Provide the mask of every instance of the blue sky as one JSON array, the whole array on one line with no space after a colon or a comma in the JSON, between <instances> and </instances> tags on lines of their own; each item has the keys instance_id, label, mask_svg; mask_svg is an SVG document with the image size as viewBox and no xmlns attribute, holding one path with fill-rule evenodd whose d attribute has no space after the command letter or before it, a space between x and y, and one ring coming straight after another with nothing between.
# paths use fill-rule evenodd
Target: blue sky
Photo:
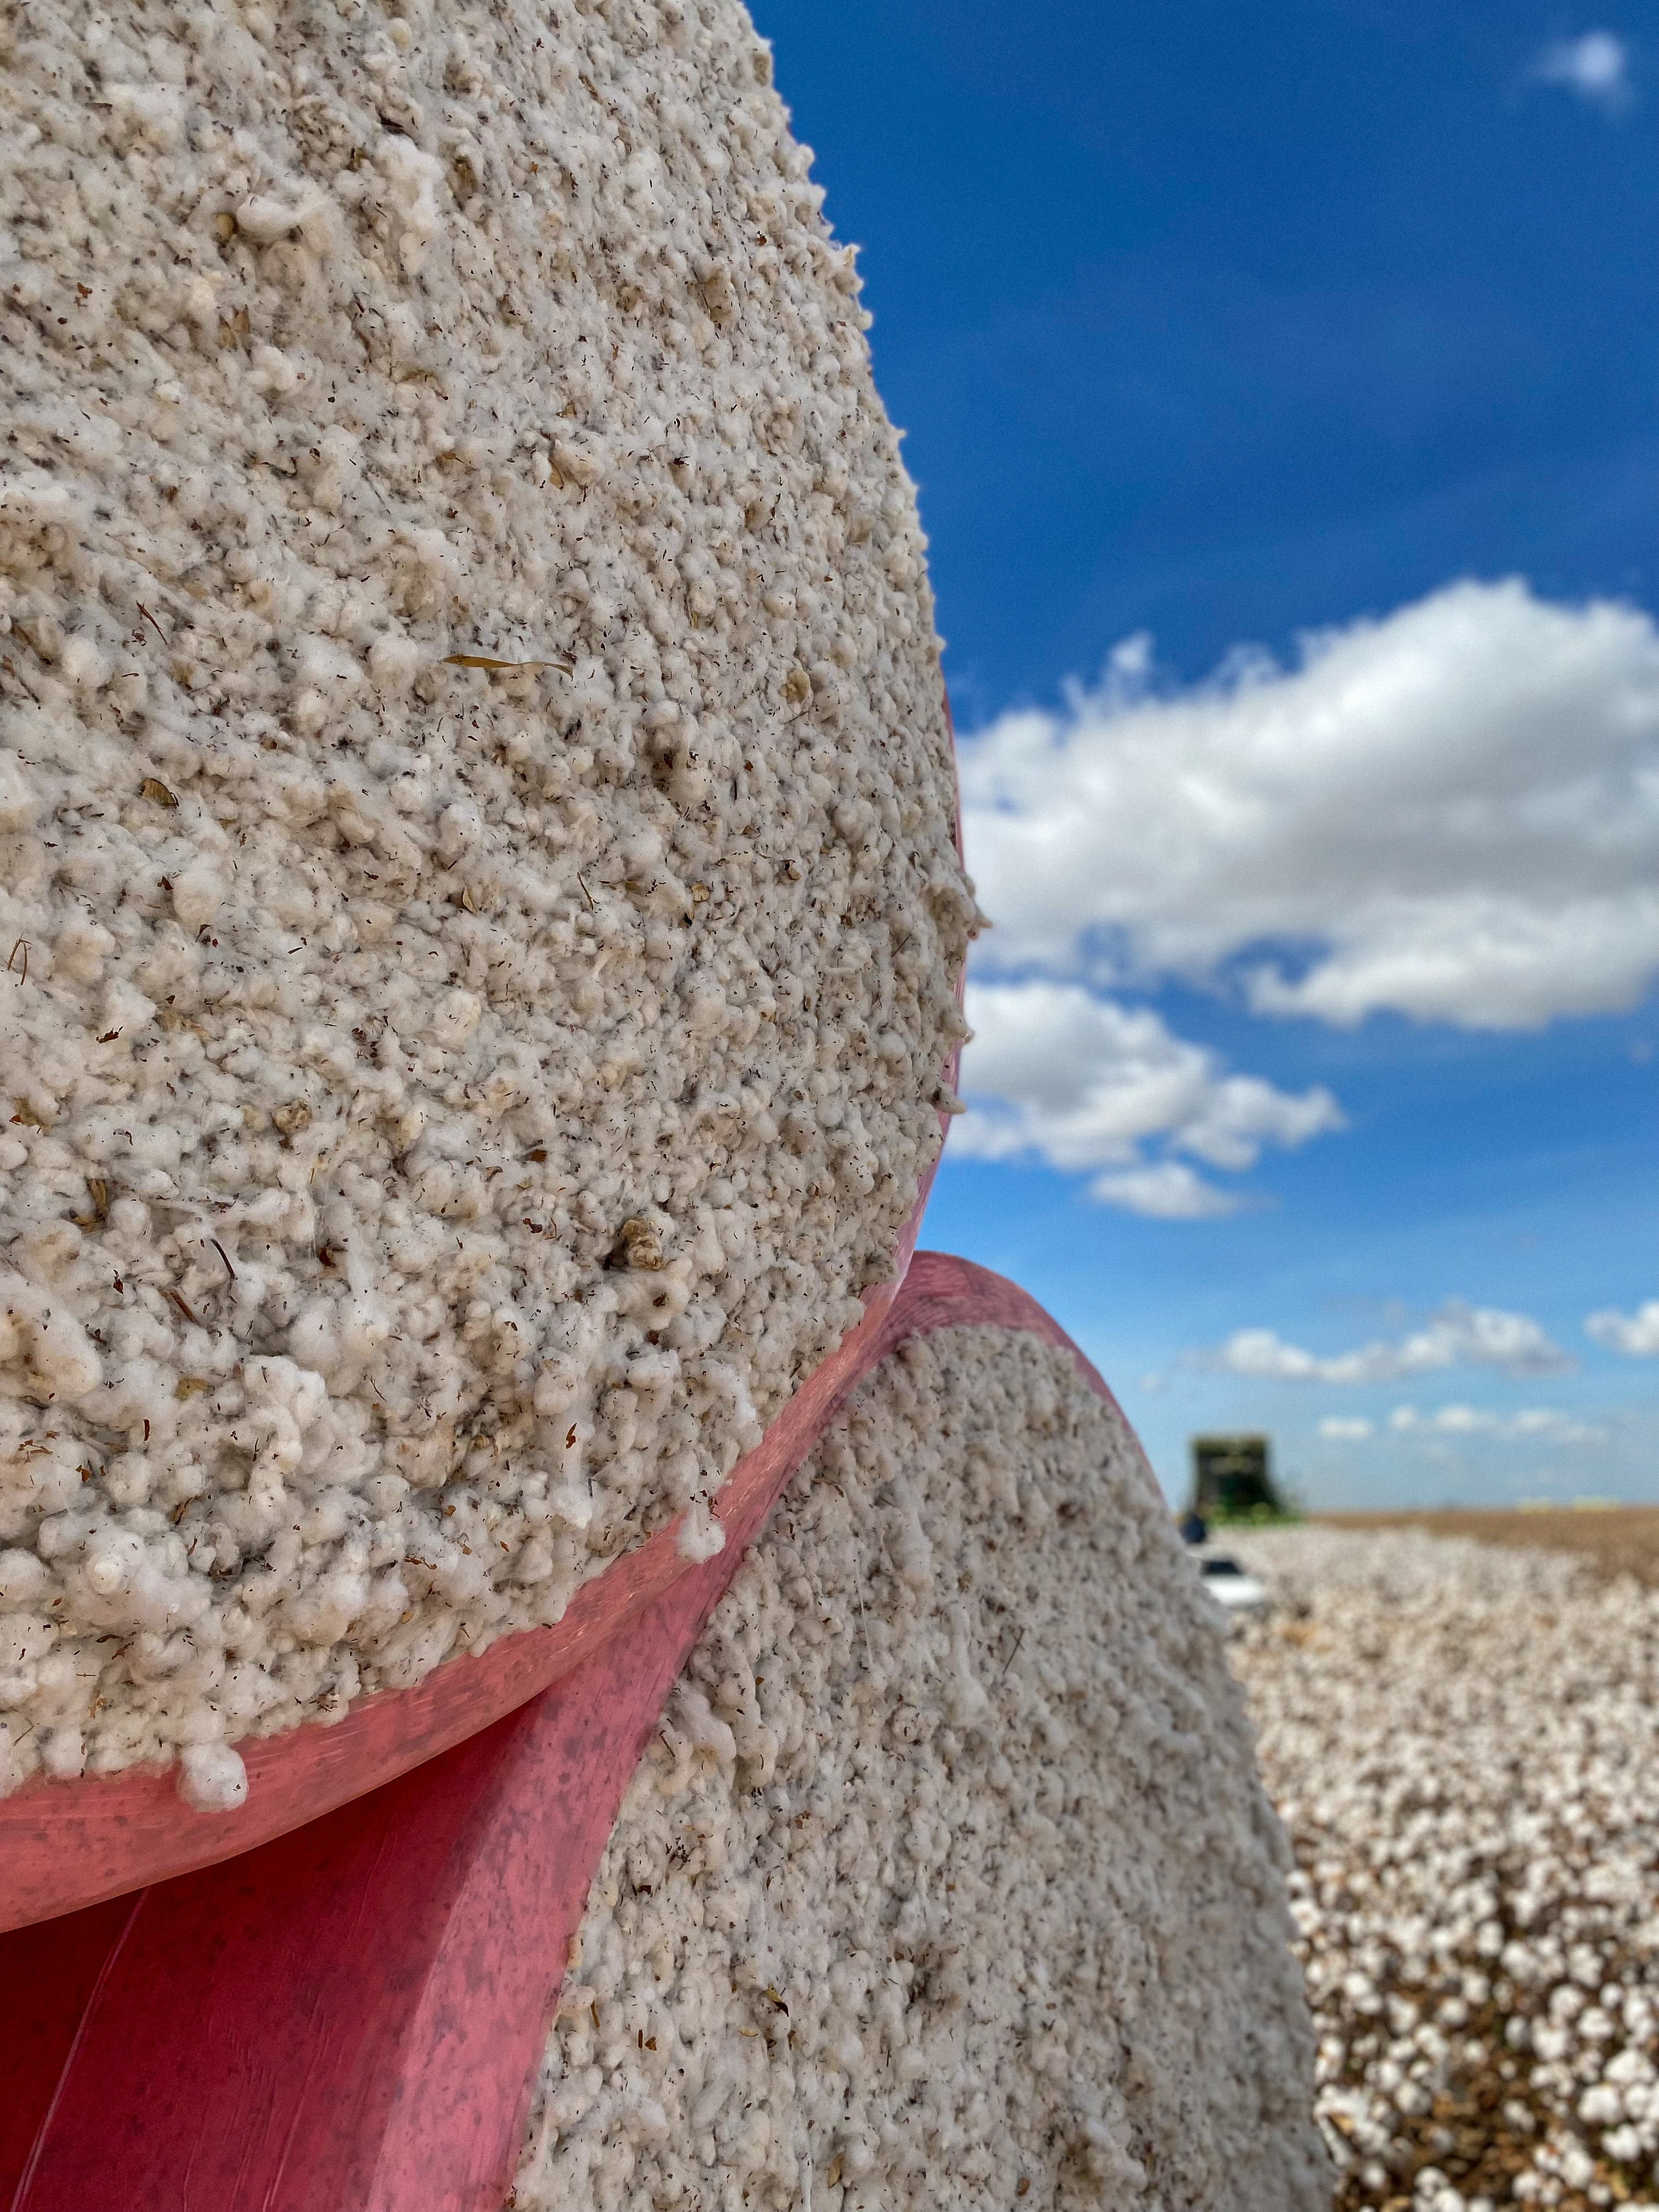
<instances>
[{"instance_id":1,"label":"blue sky","mask_svg":"<svg viewBox=\"0 0 1659 2212\"><path fill-rule=\"evenodd\" d=\"M969 857L994 921L975 973L969 1116L957 1127L924 1237L1013 1274L1048 1304L1103 1366L1175 1491L1194 1429L1262 1426L1313 1504L1659 1494L1659 1302L1655 1080L1659 1066L1659 430L1656 427L1659 45L1648 15L1483 4L1069 6L761 0L756 12L839 235L859 242L878 380L919 484L963 753Z\"/></svg>"}]
</instances>

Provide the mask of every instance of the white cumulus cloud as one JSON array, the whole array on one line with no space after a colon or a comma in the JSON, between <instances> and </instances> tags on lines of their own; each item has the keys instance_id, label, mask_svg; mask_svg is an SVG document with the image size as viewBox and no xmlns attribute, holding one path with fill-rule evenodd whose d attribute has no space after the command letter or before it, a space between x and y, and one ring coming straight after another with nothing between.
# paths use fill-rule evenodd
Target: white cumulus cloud
<instances>
[{"instance_id":1,"label":"white cumulus cloud","mask_svg":"<svg viewBox=\"0 0 1659 2212\"><path fill-rule=\"evenodd\" d=\"M1534 62L1530 73L1534 82L1565 88L1589 102L1617 112L1627 105L1631 96L1628 49L1621 39L1603 28L1547 44Z\"/></svg>"},{"instance_id":2,"label":"white cumulus cloud","mask_svg":"<svg viewBox=\"0 0 1659 2212\"><path fill-rule=\"evenodd\" d=\"M1588 1316L1584 1324L1587 1334L1601 1345L1630 1357L1659 1357L1659 1298L1645 1301L1633 1314L1626 1315L1611 1308Z\"/></svg>"},{"instance_id":3,"label":"white cumulus cloud","mask_svg":"<svg viewBox=\"0 0 1659 2212\"><path fill-rule=\"evenodd\" d=\"M1318 1425L1320 1436L1331 1439L1358 1441L1368 1439L1373 1434L1373 1424L1364 1417L1332 1416L1322 1419Z\"/></svg>"},{"instance_id":4,"label":"white cumulus cloud","mask_svg":"<svg viewBox=\"0 0 1659 2212\"><path fill-rule=\"evenodd\" d=\"M1210 1050L1174 1035L1156 1012L1097 996L1080 982L1041 979L969 983L965 1012L975 1035L964 1056L963 1085L970 1109L953 1133L952 1152L993 1158L1036 1158L1068 1172L1094 1170L1093 1195L1141 1213L1168 1218L1193 1218L1231 1210L1237 1199L1200 1176L1189 1161L1231 1172L1249 1168L1267 1144L1291 1147L1343 1123L1335 1099L1322 1086L1291 1094L1257 1077L1231 1073Z\"/></svg>"},{"instance_id":5,"label":"white cumulus cloud","mask_svg":"<svg viewBox=\"0 0 1659 2212\"><path fill-rule=\"evenodd\" d=\"M1522 1029L1634 1005L1659 973L1659 632L1644 611L1619 604L1555 605L1514 580L1457 583L1389 615L1307 635L1293 667L1241 652L1206 683L1174 691L1157 688L1145 639L1121 647L1097 689L1073 688L1061 711L1011 711L961 746L964 841L982 903L998 925L980 960L981 974L1042 972L1121 988L1174 978L1237 983L1255 1010L1352 1024L1380 1010L1485 1030Z\"/></svg>"},{"instance_id":6,"label":"white cumulus cloud","mask_svg":"<svg viewBox=\"0 0 1659 2212\"><path fill-rule=\"evenodd\" d=\"M1101 1174L1090 1184L1091 1194L1098 1200L1147 1217L1170 1220L1207 1218L1237 1211L1238 1198L1207 1181L1184 1163L1167 1159L1132 1169Z\"/></svg>"},{"instance_id":7,"label":"white cumulus cloud","mask_svg":"<svg viewBox=\"0 0 1659 2212\"><path fill-rule=\"evenodd\" d=\"M1426 1414L1407 1404L1395 1408L1389 1417L1389 1427L1396 1432L1430 1432L1442 1436L1486 1437L1508 1443L1595 1443L1606 1441L1607 1431L1550 1409L1534 1408L1508 1414L1462 1404L1450 1404Z\"/></svg>"},{"instance_id":8,"label":"white cumulus cloud","mask_svg":"<svg viewBox=\"0 0 1659 2212\"><path fill-rule=\"evenodd\" d=\"M1230 1373L1261 1379L1344 1384L1377 1382L1465 1364L1491 1366L1514 1376L1561 1372L1574 1364L1532 1317L1499 1309L1469 1306L1456 1301L1449 1303L1421 1328L1395 1340L1376 1340L1343 1353L1323 1357L1285 1341L1268 1328L1237 1330L1208 1360Z\"/></svg>"}]
</instances>

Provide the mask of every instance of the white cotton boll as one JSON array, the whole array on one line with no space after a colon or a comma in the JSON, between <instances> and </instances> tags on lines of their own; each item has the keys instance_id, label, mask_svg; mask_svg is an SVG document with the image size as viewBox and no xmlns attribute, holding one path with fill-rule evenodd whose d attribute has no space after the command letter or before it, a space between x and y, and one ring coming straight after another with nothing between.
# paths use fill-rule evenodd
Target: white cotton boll
<instances>
[{"instance_id":1,"label":"white cotton boll","mask_svg":"<svg viewBox=\"0 0 1659 2212\"><path fill-rule=\"evenodd\" d=\"M408 542L425 580L428 598L436 599L447 594L458 573L458 556L447 538L441 529L416 527L408 532Z\"/></svg>"},{"instance_id":2,"label":"white cotton boll","mask_svg":"<svg viewBox=\"0 0 1659 2212\"><path fill-rule=\"evenodd\" d=\"M290 713L297 728L312 735L337 720L349 707L365 674L357 659L326 637L309 636L301 640L295 660L300 686Z\"/></svg>"},{"instance_id":3,"label":"white cotton boll","mask_svg":"<svg viewBox=\"0 0 1659 2212\"><path fill-rule=\"evenodd\" d=\"M51 1397L72 1403L96 1391L103 1378L102 1364L83 1328L64 1298L31 1283L10 1270L0 1269L0 1361L23 1364Z\"/></svg>"},{"instance_id":4,"label":"white cotton boll","mask_svg":"<svg viewBox=\"0 0 1659 2212\"><path fill-rule=\"evenodd\" d=\"M683 1680L675 1691L672 1705L672 1725L695 1753L712 1757L722 1768L731 1766L736 1759L736 1742L731 1729L714 1713L707 1698L691 1684Z\"/></svg>"},{"instance_id":5,"label":"white cotton boll","mask_svg":"<svg viewBox=\"0 0 1659 2212\"><path fill-rule=\"evenodd\" d=\"M327 1406L327 1388L322 1376L292 1360L278 1356L265 1356L247 1363L243 1379L251 1404L284 1408L301 1432L311 1428L322 1418Z\"/></svg>"},{"instance_id":6,"label":"white cotton boll","mask_svg":"<svg viewBox=\"0 0 1659 2212\"><path fill-rule=\"evenodd\" d=\"M180 1753L178 1787L179 1796L194 1809L204 1812L234 1811L247 1801L248 1779L242 1757L231 1747L218 1743L188 1746Z\"/></svg>"},{"instance_id":7,"label":"white cotton boll","mask_svg":"<svg viewBox=\"0 0 1659 2212\"><path fill-rule=\"evenodd\" d=\"M518 1584L531 1587L545 1583L554 1572L555 1563L552 1546L547 1536L536 1535L522 1545L514 1565L513 1581Z\"/></svg>"},{"instance_id":8,"label":"white cotton boll","mask_svg":"<svg viewBox=\"0 0 1659 2212\"><path fill-rule=\"evenodd\" d=\"M67 1576L67 1588L78 1615L93 1625L122 1632L142 1629L161 1633L199 1620L210 1602L209 1592L179 1558L176 1564L169 1558L165 1540L143 1538L131 1530L106 1527L89 1540L80 1566Z\"/></svg>"},{"instance_id":9,"label":"white cotton boll","mask_svg":"<svg viewBox=\"0 0 1659 2212\"><path fill-rule=\"evenodd\" d=\"M489 1587L484 1563L475 1554L470 1556L458 1547L439 1547L440 1561L433 1579L434 1589L451 1606L458 1609L480 1600Z\"/></svg>"},{"instance_id":10,"label":"white cotton boll","mask_svg":"<svg viewBox=\"0 0 1659 2212\"><path fill-rule=\"evenodd\" d=\"M104 1032L113 1031L122 1040L130 1043L139 1042L155 1016L156 1005L123 977L112 976L105 987L100 1006L100 1019Z\"/></svg>"},{"instance_id":11,"label":"white cotton boll","mask_svg":"<svg viewBox=\"0 0 1659 2212\"><path fill-rule=\"evenodd\" d=\"M323 465L312 477L311 496L319 512L339 515L346 507L348 496L361 482L361 452L357 440L337 425L322 434L315 451Z\"/></svg>"},{"instance_id":12,"label":"white cotton boll","mask_svg":"<svg viewBox=\"0 0 1659 2212\"><path fill-rule=\"evenodd\" d=\"M108 104L112 112L147 143L162 153L177 153L184 143L185 112L181 93L168 86L112 83L106 88Z\"/></svg>"},{"instance_id":13,"label":"white cotton boll","mask_svg":"<svg viewBox=\"0 0 1659 2212\"><path fill-rule=\"evenodd\" d=\"M403 222L398 246L404 270L411 276L418 272L441 227L438 194L444 183L444 171L437 158L418 149L405 137L391 137L382 139L374 158L389 183L392 203Z\"/></svg>"},{"instance_id":14,"label":"white cotton boll","mask_svg":"<svg viewBox=\"0 0 1659 2212\"><path fill-rule=\"evenodd\" d=\"M341 1568L320 1578L311 1589L305 1590L285 1608L285 1617L300 1641L319 1648L343 1640L369 1601L369 1578L363 1573Z\"/></svg>"},{"instance_id":15,"label":"white cotton boll","mask_svg":"<svg viewBox=\"0 0 1659 2212\"><path fill-rule=\"evenodd\" d=\"M313 1498L300 1517L299 1532L307 1546L331 1543L345 1534L353 1523L354 1493L337 1488L325 1491Z\"/></svg>"},{"instance_id":16,"label":"white cotton boll","mask_svg":"<svg viewBox=\"0 0 1659 2212\"><path fill-rule=\"evenodd\" d=\"M592 1523L595 1510L595 1498L586 1488L570 1484L562 1484L549 1492L547 1502L550 1514L564 1526L577 1531L584 1530Z\"/></svg>"},{"instance_id":17,"label":"white cotton boll","mask_svg":"<svg viewBox=\"0 0 1659 2212\"><path fill-rule=\"evenodd\" d=\"M82 1637L62 1641L37 1663L37 1688L30 1706L33 1715L43 1723L78 1727L88 1719L95 1698L98 1679L103 1665L106 1646L95 1638Z\"/></svg>"},{"instance_id":18,"label":"white cotton boll","mask_svg":"<svg viewBox=\"0 0 1659 2212\"><path fill-rule=\"evenodd\" d=\"M396 695L406 692L431 656L416 641L403 634L388 632L378 636L369 649L368 662L371 680L378 690Z\"/></svg>"},{"instance_id":19,"label":"white cotton boll","mask_svg":"<svg viewBox=\"0 0 1659 2212\"><path fill-rule=\"evenodd\" d=\"M324 1377L332 1375L342 1363L343 1353L337 1328L339 1314L339 1301L325 1295L310 1300L291 1324L288 1333L289 1346L295 1361Z\"/></svg>"},{"instance_id":20,"label":"white cotton boll","mask_svg":"<svg viewBox=\"0 0 1659 2212\"><path fill-rule=\"evenodd\" d=\"M214 920L228 895L225 880L215 861L204 858L191 863L173 879L173 899L174 910L186 927L196 930Z\"/></svg>"},{"instance_id":21,"label":"white cotton boll","mask_svg":"<svg viewBox=\"0 0 1659 2212\"><path fill-rule=\"evenodd\" d=\"M47 1656L57 1638L56 1626L47 1616L9 1611L0 1614L0 1685L16 1685L15 1688L0 1687L0 1705L27 1702L38 1686L33 1663Z\"/></svg>"},{"instance_id":22,"label":"white cotton boll","mask_svg":"<svg viewBox=\"0 0 1659 2212\"><path fill-rule=\"evenodd\" d=\"M579 434L574 432L556 436L553 447L554 458L561 471L582 488L589 489L599 483L610 459L604 441L591 433Z\"/></svg>"},{"instance_id":23,"label":"white cotton boll","mask_svg":"<svg viewBox=\"0 0 1659 2212\"><path fill-rule=\"evenodd\" d=\"M290 236L318 214L323 204L321 194L315 191L303 191L291 201L271 195L254 195L240 202L234 211L238 230L258 244L269 244Z\"/></svg>"},{"instance_id":24,"label":"white cotton boll","mask_svg":"<svg viewBox=\"0 0 1659 2212\"><path fill-rule=\"evenodd\" d=\"M933 1571L933 1550L921 1525L915 1498L908 1485L894 1484L895 1502L898 1508L890 1546L897 1571L907 1583L918 1590L930 1586Z\"/></svg>"},{"instance_id":25,"label":"white cotton boll","mask_svg":"<svg viewBox=\"0 0 1659 2212\"><path fill-rule=\"evenodd\" d=\"M118 1535L111 1539L104 1547L89 1553L83 1571L89 1589L101 1598L120 1591L143 1556L142 1540L131 1535Z\"/></svg>"},{"instance_id":26,"label":"white cotton boll","mask_svg":"<svg viewBox=\"0 0 1659 2212\"><path fill-rule=\"evenodd\" d=\"M209 1705L200 1705L177 1715L173 1723L179 1745L216 1745L223 1742L226 1735L225 1717L216 1703Z\"/></svg>"},{"instance_id":27,"label":"white cotton boll","mask_svg":"<svg viewBox=\"0 0 1659 2212\"><path fill-rule=\"evenodd\" d=\"M268 343L262 343L252 349L252 371L248 380L256 390L274 398L288 397L296 391L304 379L299 365L280 349Z\"/></svg>"},{"instance_id":28,"label":"white cotton boll","mask_svg":"<svg viewBox=\"0 0 1659 2212\"><path fill-rule=\"evenodd\" d=\"M644 1352L632 1362L628 1371L628 1386L645 1405L659 1411L666 1406L680 1370L679 1355L670 1349ZM659 1288L653 1290L653 1312L658 1310L656 1300L663 1299L661 1311L675 1311L674 1302L664 1295L675 1278L665 1269L658 1277Z\"/></svg>"},{"instance_id":29,"label":"white cotton boll","mask_svg":"<svg viewBox=\"0 0 1659 2212\"><path fill-rule=\"evenodd\" d=\"M958 1613L951 1645L951 1673L945 1706L954 1725L963 1728L979 1726L990 1713L990 1699L975 1674L965 1620Z\"/></svg>"},{"instance_id":30,"label":"white cotton boll","mask_svg":"<svg viewBox=\"0 0 1659 2212\"><path fill-rule=\"evenodd\" d=\"M0 518L22 531L36 534L48 551L64 552L76 538L87 519L86 501L68 483L33 471L21 471L0 487ZM18 287L14 283L13 296L17 296Z\"/></svg>"},{"instance_id":31,"label":"white cotton boll","mask_svg":"<svg viewBox=\"0 0 1659 2212\"><path fill-rule=\"evenodd\" d=\"M706 1361L705 1376L709 1383L725 1396L729 1407L735 1439L744 1451L756 1449L764 1431L755 1411L744 1376L726 1362Z\"/></svg>"},{"instance_id":32,"label":"white cotton boll","mask_svg":"<svg viewBox=\"0 0 1659 2212\"><path fill-rule=\"evenodd\" d=\"M59 662L64 673L74 690L86 698L93 697L109 682L111 672L110 660L94 639L82 633L66 639Z\"/></svg>"},{"instance_id":33,"label":"white cotton boll","mask_svg":"<svg viewBox=\"0 0 1659 2212\"><path fill-rule=\"evenodd\" d=\"M722 1553L726 1544L726 1532L705 1500L698 1499L689 1507L678 1525L676 1542L679 1556L690 1561L702 1562Z\"/></svg>"},{"instance_id":34,"label":"white cotton boll","mask_svg":"<svg viewBox=\"0 0 1659 2212\"><path fill-rule=\"evenodd\" d=\"M77 1224L68 1221L37 1223L24 1231L12 1249L21 1269L35 1281L48 1287L70 1268L84 1249L84 1239Z\"/></svg>"},{"instance_id":35,"label":"white cotton boll","mask_svg":"<svg viewBox=\"0 0 1659 2212\"><path fill-rule=\"evenodd\" d=\"M456 801L445 809L439 820L438 845L440 858L451 866L479 843L482 834L482 820L477 806L469 801Z\"/></svg>"},{"instance_id":36,"label":"white cotton boll","mask_svg":"<svg viewBox=\"0 0 1659 2212\"><path fill-rule=\"evenodd\" d=\"M661 833L653 825L645 825L629 839L623 851L624 863L630 878L648 874L665 866L665 851Z\"/></svg>"},{"instance_id":37,"label":"white cotton boll","mask_svg":"<svg viewBox=\"0 0 1659 2212\"><path fill-rule=\"evenodd\" d=\"M1571 2188L1583 2189L1595 2179L1596 2161L1593 2154L1583 2145L1574 2143L1565 2146L1560 2154L1559 2168L1562 2178Z\"/></svg>"},{"instance_id":38,"label":"white cotton boll","mask_svg":"<svg viewBox=\"0 0 1659 2212\"><path fill-rule=\"evenodd\" d=\"M382 1300L368 1291L355 1292L338 1310L337 1326L339 1343L347 1358L362 1364L371 1359L392 1333L392 1321Z\"/></svg>"},{"instance_id":39,"label":"white cotton boll","mask_svg":"<svg viewBox=\"0 0 1659 2212\"><path fill-rule=\"evenodd\" d=\"M111 933L83 915L75 914L66 920L52 950L52 973L65 982L88 983L98 980L105 961L114 950L116 940ZM4 826L4 757L0 755L0 829Z\"/></svg>"},{"instance_id":40,"label":"white cotton boll","mask_svg":"<svg viewBox=\"0 0 1659 2212\"><path fill-rule=\"evenodd\" d=\"M587 1388L587 1376L563 1360L545 1364L537 1377L532 1401L536 1413L555 1430L562 1421L570 1423L571 1432L560 1439L565 1449L574 1449L584 1439L581 1422L572 1420ZM591 1427L585 1432L591 1437Z\"/></svg>"},{"instance_id":41,"label":"white cotton boll","mask_svg":"<svg viewBox=\"0 0 1659 2212\"><path fill-rule=\"evenodd\" d=\"M33 1551L9 1548L0 1551L0 1607L9 1611L35 1606L49 1588L51 1579L43 1563Z\"/></svg>"},{"instance_id":42,"label":"white cotton boll","mask_svg":"<svg viewBox=\"0 0 1659 2212\"><path fill-rule=\"evenodd\" d=\"M56 1447L42 1452L18 1455L0 1464L0 1536L9 1541L26 1535L32 1522L39 1522L35 1539L44 1559L54 1559L60 1555L55 1535L62 1515L80 1499L82 1480L76 1458Z\"/></svg>"},{"instance_id":43,"label":"white cotton boll","mask_svg":"<svg viewBox=\"0 0 1659 2212\"><path fill-rule=\"evenodd\" d=\"M44 1731L41 1749L41 1764L46 1773L55 1780L66 1781L78 1779L83 1771L85 1760L84 1733L79 1727L60 1726Z\"/></svg>"},{"instance_id":44,"label":"white cotton boll","mask_svg":"<svg viewBox=\"0 0 1659 2212\"><path fill-rule=\"evenodd\" d=\"M177 1370L162 1365L159 1360L141 1353L112 1366L98 1401L100 1419L111 1428L126 1431L134 1443L162 1444L171 1442L177 1431L181 1404L177 1396Z\"/></svg>"},{"instance_id":45,"label":"white cotton boll","mask_svg":"<svg viewBox=\"0 0 1659 2212\"><path fill-rule=\"evenodd\" d=\"M1145 2166L1132 2154L1124 2138L1127 2130L1091 2117L1083 2119L1081 2132L1087 2147L1086 2160L1090 2172L1101 2181L1115 2183L1139 2189L1147 2179Z\"/></svg>"},{"instance_id":46,"label":"white cotton boll","mask_svg":"<svg viewBox=\"0 0 1659 2212\"><path fill-rule=\"evenodd\" d=\"M670 2134L670 2124L662 2106L653 2099L641 2096L632 2106L629 2119L629 2132L636 2140L648 2143L661 2142Z\"/></svg>"},{"instance_id":47,"label":"white cotton boll","mask_svg":"<svg viewBox=\"0 0 1659 2212\"><path fill-rule=\"evenodd\" d=\"M458 988L444 994L434 1006L425 1025L425 1033L443 1048L453 1049L465 1042L476 1031L483 1014L483 1004L475 994Z\"/></svg>"}]
</instances>

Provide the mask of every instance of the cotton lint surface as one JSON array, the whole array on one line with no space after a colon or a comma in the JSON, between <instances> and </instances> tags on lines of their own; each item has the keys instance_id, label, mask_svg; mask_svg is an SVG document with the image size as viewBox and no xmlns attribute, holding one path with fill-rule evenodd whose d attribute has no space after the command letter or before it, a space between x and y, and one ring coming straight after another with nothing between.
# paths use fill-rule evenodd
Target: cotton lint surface
<instances>
[{"instance_id":1,"label":"cotton lint surface","mask_svg":"<svg viewBox=\"0 0 1659 2212\"><path fill-rule=\"evenodd\" d=\"M13 1782L177 1757L198 1803L237 1802L236 1739L322 1718L562 1609L582 1578L687 1507L690 1550L716 1543L706 1500L880 1279L939 1139L939 1073L961 1029L953 989L975 912L955 853L953 774L915 501L872 385L851 254L833 244L754 29L732 0L576 6L151 5L131 11L42 0L0 23L0 1763Z\"/></svg>"},{"instance_id":2,"label":"cotton lint surface","mask_svg":"<svg viewBox=\"0 0 1659 2212\"><path fill-rule=\"evenodd\" d=\"M879 1367L794 1480L714 1615L629 1791L574 1943L511 2200L520 2212L605 2212L635 2206L897 2212L897 2207L1114 2207L1116 2212L1323 2212L1333 2179L1312 2120L1313 2035L1291 1947L1285 1840L1256 1778L1251 1735L1224 1655L1224 1621L1191 1569L1122 1418L1084 1386L1069 1356L1024 1334L977 1327L915 1339Z\"/></svg>"}]
</instances>

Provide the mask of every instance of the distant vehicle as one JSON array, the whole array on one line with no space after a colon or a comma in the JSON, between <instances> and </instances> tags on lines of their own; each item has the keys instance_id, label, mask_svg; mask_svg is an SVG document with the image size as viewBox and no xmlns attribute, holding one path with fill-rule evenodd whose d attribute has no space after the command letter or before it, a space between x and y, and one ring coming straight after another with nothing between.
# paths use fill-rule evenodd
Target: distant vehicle
<instances>
[{"instance_id":1,"label":"distant vehicle","mask_svg":"<svg viewBox=\"0 0 1659 2212\"><path fill-rule=\"evenodd\" d=\"M1267 1588L1229 1555L1196 1547L1193 1553L1206 1589L1237 1622L1261 1619L1268 1609L1269 1600Z\"/></svg>"},{"instance_id":2,"label":"distant vehicle","mask_svg":"<svg viewBox=\"0 0 1659 2212\"><path fill-rule=\"evenodd\" d=\"M1281 1517L1284 1508L1271 1469L1271 1439L1261 1433L1196 1436L1191 1439L1193 1468L1192 1510L1209 1519L1273 1520Z\"/></svg>"}]
</instances>

